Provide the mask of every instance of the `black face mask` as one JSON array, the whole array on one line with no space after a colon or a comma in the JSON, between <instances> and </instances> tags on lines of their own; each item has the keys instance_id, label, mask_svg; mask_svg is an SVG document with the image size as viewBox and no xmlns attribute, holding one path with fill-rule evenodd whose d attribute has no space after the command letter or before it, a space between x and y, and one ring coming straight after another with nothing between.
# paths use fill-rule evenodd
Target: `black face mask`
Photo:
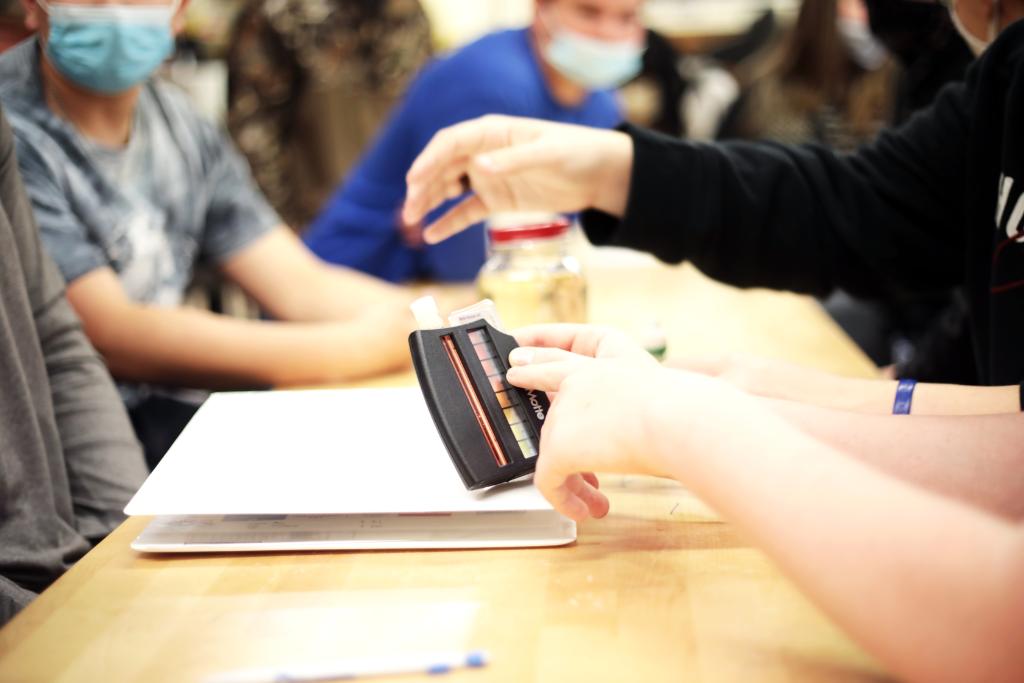
<instances>
[{"instance_id":1,"label":"black face mask","mask_svg":"<svg viewBox=\"0 0 1024 683\"><path fill-rule=\"evenodd\" d=\"M946 8L938 3L925 3L906 0L865 0L869 16L870 28L877 38L904 64L913 63L925 53L941 48L948 40L952 28Z\"/></svg>"}]
</instances>

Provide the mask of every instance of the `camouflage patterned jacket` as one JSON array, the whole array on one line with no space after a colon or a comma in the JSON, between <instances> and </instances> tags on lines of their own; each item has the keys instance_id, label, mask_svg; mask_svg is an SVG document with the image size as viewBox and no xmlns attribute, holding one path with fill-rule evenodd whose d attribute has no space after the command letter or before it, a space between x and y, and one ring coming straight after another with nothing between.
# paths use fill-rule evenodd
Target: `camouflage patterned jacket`
<instances>
[{"instance_id":1,"label":"camouflage patterned jacket","mask_svg":"<svg viewBox=\"0 0 1024 683\"><path fill-rule=\"evenodd\" d=\"M251 165L255 178L272 205L290 225L300 232L314 217L371 140L375 132L431 52L428 20L418 0L252 0L238 19L229 53L229 130Z\"/></svg>"}]
</instances>

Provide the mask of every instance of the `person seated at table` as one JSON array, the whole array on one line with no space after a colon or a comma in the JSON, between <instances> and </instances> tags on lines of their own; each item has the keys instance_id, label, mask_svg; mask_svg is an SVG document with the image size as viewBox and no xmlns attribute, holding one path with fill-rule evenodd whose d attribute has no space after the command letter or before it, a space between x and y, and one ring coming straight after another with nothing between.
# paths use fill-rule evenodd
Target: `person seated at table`
<instances>
[{"instance_id":1,"label":"person seated at table","mask_svg":"<svg viewBox=\"0 0 1024 683\"><path fill-rule=\"evenodd\" d=\"M817 142L842 151L850 151L873 138L892 117L898 68L886 49L870 32L867 11L862 0L804 0L794 27L771 55L756 62L741 95L730 111L719 133L721 138L761 139L787 143Z\"/></svg>"},{"instance_id":2,"label":"person seated at table","mask_svg":"<svg viewBox=\"0 0 1024 683\"><path fill-rule=\"evenodd\" d=\"M431 55L430 24L419 0L258 0L246 4L236 22L228 48L228 127L236 145L248 160L254 179L273 207L293 230L303 233L368 146L416 74Z\"/></svg>"},{"instance_id":3,"label":"person seated at table","mask_svg":"<svg viewBox=\"0 0 1024 683\"><path fill-rule=\"evenodd\" d=\"M68 298L117 381L151 465L158 460L195 409L196 398L177 389L310 384L349 380L407 366L408 297L391 285L321 262L286 228L255 187L243 160L214 126L199 117L181 93L150 76L170 52L189 0L126 0L120 5L100 5L82 0L23 0L27 26L39 33L0 56L0 95L15 132L20 167L44 242L68 282ZM214 263L278 321L240 320L182 306L183 293L199 260Z\"/></svg>"},{"instance_id":4,"label":"person seated at table","mask_svg":"<svg viewBox=\"0 0 1024 683\"><path fill-rule=\"evenodd\" d=\"M4 114L0 111L0 356L3 380L0 388L0 627L124 520L122 510L146 477L145 463L124 408L108 372L86 338L64 295L64 283L55 265L43 249L18 172L13 136Z\"/></svg>"},{"instance_id":5,"label":"person seated at table","mask_svg":"<svg viewBox=\"0 0 1024 683\"><path fill-rule=\"evenodd\" d=\"M525 328L516 333L520 347L512 352L508 380L519 387L556 393L545 420L534 483L557 510L577 521L604 516L610 508L594 473L644 474L676 479L737 526L787 572L821 607L900 679L930 681L1024 681L1024 651L1019 647L1024 620L1024 419L1015 415L918 418L860 415L798 403L754 397L717 378L663 367L621 333L576 324Z\"/></svg>"},{"instance_id":6,"label":"person seated at table","mask_svg":"<svg viewBox=\"0 0 1024 683\"><path fill-rule=\"evenodd\" d=\"M463 123L439 133L410 170L405 220L415 224L433 207L460 194L460 179L467 177L474 192L443 214L424 236L434 242L496 211L539 210L573 211L594 207L582 215L582 226L592 242L644 249L671 263L688 259L710 276L740 286L763 286L823 295L836 286L866 296L898 286L910 291L931 291L963 284L969 295L971 328L979 387L956 387L929 408L935 412L983 412L1020 409L1019 385L1024 379L1024 176L1024 141L1014 123L1024 112L1024 21L1024 0L960 0L953 17L977 52L989 47L962 82L946 87L934 105L852 155L844 155L816 146L797 147L743 142L695 145L626 126L623 131L602 131L553 123L499 116ZM893 383L852 387L848 400L885 409L892 401Z\"/></svg>"},{"instance_id":7,"label":"person seated at table","mask_svg":"<svg viewBox=\"0 0 1024 683\"><path fill-rule=\"evenodd\" d=\"M530 28L495 32L423 68L371 149L365 155L310 228L304 240L319 257L397 282L418 279L465 281L475 278L485 258L484 232L480 224L444 244L427 246L419 238L421 226L403 224L399 214L405 194L405 171L438 129L488 113L511 114L604 128L618 124L622 118L610 89L625 82L640 71L645 32L639 16L643 0L537 0L535 18Z\"/></svg>"}]
</instances>

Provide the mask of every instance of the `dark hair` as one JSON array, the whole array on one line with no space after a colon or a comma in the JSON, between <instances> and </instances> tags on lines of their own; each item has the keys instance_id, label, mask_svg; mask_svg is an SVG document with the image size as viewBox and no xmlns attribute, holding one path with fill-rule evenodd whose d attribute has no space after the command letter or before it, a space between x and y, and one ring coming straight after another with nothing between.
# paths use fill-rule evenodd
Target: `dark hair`
<instances>
[{"instance_id":1,"label":"dark hair","mask_svg":"<svg viewBox=\"0 0 1024 683\"><path fill-rule=\"evenodd\" d=\"M795 25L779 56L778 71L782 82L805 87L808 93L818 93L820 101L845 101L849 81L859 70L848 54L837 28L837 0L804 0Z\"/></svg>"},{"instance_id":2,"label":"dark hair","mask_svg":"<svg viewBox=\"0 0 1024 683\"><path fill-rule=\"evenodd\" d=\"M649 127L660 132L676 137L682 137L686 132L680 109L681 101L688 87L687 83L679 72L678 62L679 56L672 44L662 35L652 30L648 29L641 73L636 78L641 79L648 79L653 82L657 89L659 101L659 107L654 119L649 122Z\"/></svg>"},{"instance_id":3,"label":"dark hair","mask_svg":"<svg viewBox=\"0 0 1024 683\"><path fill-rule=\"evenodd\" d=\"M844 112L851 129L861 135L867 135L876 130L879 121L891 119L895 71L890 63L875 73L867 72L852 59L838 28L838 0L804 0L794 27L784 41L769 69L777 75L780 85L786 88L794 107L807 112L817 111L827 104Z\"/></svg>"}]
</instances>

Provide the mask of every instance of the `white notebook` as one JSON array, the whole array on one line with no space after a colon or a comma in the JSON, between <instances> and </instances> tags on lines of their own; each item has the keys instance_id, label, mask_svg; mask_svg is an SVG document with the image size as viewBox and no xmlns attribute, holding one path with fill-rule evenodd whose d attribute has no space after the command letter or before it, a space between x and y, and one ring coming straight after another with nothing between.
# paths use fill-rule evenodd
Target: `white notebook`
<instances>
[{"instance_id":1,"label":"white notebook","mask_svg":"<svg viewBox=\"0 0 1024 683\"><path fill-rule=\"evenodd\" d=\"M127 506L128 515L156 516L131 546L146 552L202 552L340 549L529 547L563 545L576 539L576 524L555 512L528 480L476 493L465 489L436 431L418 388L331 390L222 393L210 397Z\"/></svg>"}]
</instances>

